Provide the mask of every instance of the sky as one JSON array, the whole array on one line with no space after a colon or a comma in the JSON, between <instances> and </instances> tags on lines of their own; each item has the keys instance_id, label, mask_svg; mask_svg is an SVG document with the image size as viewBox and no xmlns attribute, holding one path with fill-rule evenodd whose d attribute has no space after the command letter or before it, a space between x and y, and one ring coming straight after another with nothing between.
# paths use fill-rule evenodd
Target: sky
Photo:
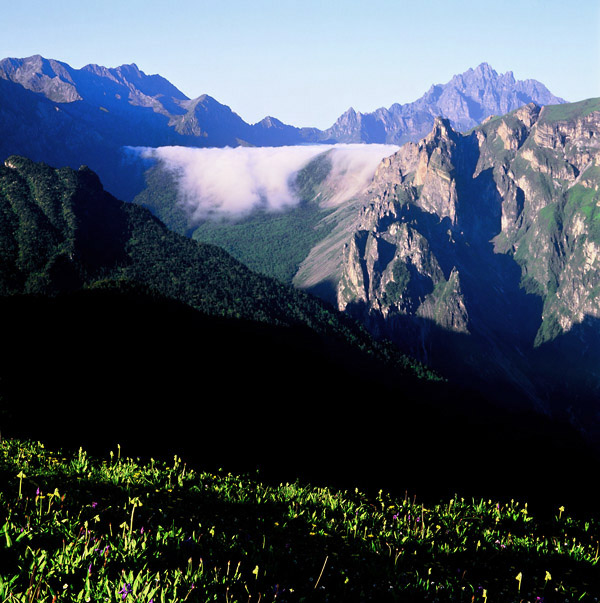
<instances>
[{"instance_id":1,"label":"sky","mask_svg":"<svg viewBox=\"0 0 600 603\"><path fill-rule=\"evenodd\" d=\"M517 79L538 79L553 93L570 101L600 96L600 0L496 0L169 0L52 0L23 0L3 4L0 25L0 58L38 55L63 61L76 68L92 63L112 67L135 62L144 73L163 75L191 99L205 93L229 106L250 124L270 115L296 126L330 127L349 106L364 112L416 100L434 84L447 82L454 75L487 61L499 74L511 70Z\"/></svg>"}]
</instances>

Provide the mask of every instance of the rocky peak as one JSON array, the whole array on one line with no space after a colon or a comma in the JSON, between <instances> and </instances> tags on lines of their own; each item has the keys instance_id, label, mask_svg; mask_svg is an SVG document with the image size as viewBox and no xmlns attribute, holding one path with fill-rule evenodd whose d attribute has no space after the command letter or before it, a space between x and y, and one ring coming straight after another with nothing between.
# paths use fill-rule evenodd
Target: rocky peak
<instances>
[{"instance_id":1,"label":"rocky peak","mask_svg":"<svg viewBox=\"0 0 600 603\"><path fill-rule=\"evenodd\" d=\"M487 62L482 62L474 69L467 72L468 74L481 81L485 81L494 80L498 78L498 74Z\"/></svg>"},{"instance_id":2,"label":"rocky peak","mask_svg":"<svg viewBox=\"0 0 600 603\"><path fill-rule=\"evenodd\" d=\"M271 116L267 116L261 120L257 125L262 127L269 128L282 128L286 126L279 120Z\"/></svg>"},{"instance_id":3,"label":"rocky peak","mask_svg":"<svg viewBox=\"0 0 600 603\"><path fill-rule=\"evenodd\" d=\"M351 107L340 116L336 122L335 126L342 127L354 126L360 123L361 118L361 114L356 112L353 107Z\"/></svg>"},{"instance_id":4,"label":"rocky peak","mask_svg":"<svg viewBox=\"0 0 600 603\"><path fill-rule=\"evenodd\" d=\"M541 107L536 104L532 102L523 106L519 109L514 114L527 128L531 128L537 121L541 111Z\"/></svg>"},{"instance_id":5,"label":"rocky peak","mask_svg":"<svg viewBox=\"0 0 600 603\"><path fill-rule=\"evenodd\" d=\"M568 386L595 394L600 390L600 374L580 367L596 366L600 351L589 352L592 341L598 342L600 311L600 98L577 103L544 106L531 102L503 116L491 119L468 135L457 134L447 119L435 119L430 133L417 143L406 144L395 154L383 160L367 193L353 239L345 251L337 297L339 307L362 319L373 332L390 338L441 369L446 364L471 380L494 364L499 382L509 383L540 406L548 391L565 387L561 377L532 366L538 356L550 350L579 380Z\"/></svg>"},{"instance_id":6,"label":"rocky peak","mask_svg":"<svg viewBox=\"0 0 600 603\"><path fill-rule=\"evenodd\" d=\"M40 55L34 55L23 59L8 58L0 61L0 77L14 82L33 92L42 94L54 102L71 102L82 99L76 88L72 75L72 69L67 65L58 61L46 59Z\"/></svg>"},{"instance_id":7,"label":"rocky peak","mask_svg":"<svg viewBox=\"0 0 600 603\"><path fill-rule=\"evenodd\" d=\"M449 119L439 116L435 117L432 129L425 139L426 143L430 143L432 142L437 143L443 140L456 139L456 132L452 127Z\"/></svg>"},{"instance_id":8,"label":"rocky peak","mask_svg":"<svg viewBox=\"0 0 600 603\"><path fill-rule=\"evenodd\" d=\"M382 108L370 113L360 113L349 108L325 134L339 142L383 142L399 144L419 140L430 132L436 116L442 116L450 120L452 127L460 131L466 131L476 126L490 115L501 115L517 109L530 101L540 105L552 103L564 103L563 99L556 97L542 84L533 80L518 81L511 71L499 75L489 64L483 62L475 68L454 76L445 84L434 84L419 100L403 105L395 103L388 109Z\"/></svg>"}]
</instances>

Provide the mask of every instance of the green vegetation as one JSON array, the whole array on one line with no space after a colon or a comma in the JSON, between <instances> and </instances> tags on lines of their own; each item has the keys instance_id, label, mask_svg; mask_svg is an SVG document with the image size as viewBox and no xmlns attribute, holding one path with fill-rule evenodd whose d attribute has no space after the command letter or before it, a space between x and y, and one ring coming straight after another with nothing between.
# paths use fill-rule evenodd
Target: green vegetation
<instances>
[{"instance_id":1,"label":"green vegetation","mask_svg":"<svg viewBox=\"0 0 600 603\"><path fill-rule=\"evenodd\" d=\"M579 102L553 105L548 105L544 107L540 115L539 123L563 121L584 117L592 112L600 110L600 98L591 98Z\"/></svg>"},{"instance_id":2,"label":"green vegetation","mask_svg":"<svg viewBox=\"0 0 600 603\"><path fill-rule=\"evenodd\" d=\"M558 319L555 314L552 314L543 320L536 335L534 342L534 346L537 347L544 343L552 341L561 335L563 331Z\"/></svg>"},{"instance_id":3,"label":"green vegetation","mask_svg":"<svg viewBox=\"0 0 600 603\"><path fill-rule=\"evenodd\" d=\"M376 341L357 323L319 300L278 281L255 273L220 248L196 242L169 230L147 210L135 204L122 203L105 193L96 175L85 167L77 171L67 168L57 170L20 157L10 157L12 168L0 166L0 295L32 294L49 295L106 286L112 289L126 291L133 282L162 296L188 305L206 315L248 320L278 326L307 327L320 336L341 342L373 357L421 376L437 378L420 364L402 355L390 344Z\"/></svg>"},{"instance_id":4,"label":"green vegetation","mask_svg":"<svg viewBox=\"0 0 600 603\"><path fill-rule=\"evenodd\" d=\"M600 587L598 570L600 526L597 518L574 518L565 507L556 508L553 516L543 520L531 514L526 504L457 498L426 506L411 497L396 498L381 492L371 497L358 490L343 491L294 483L269 484L223 471L212 473L195 470L176 456L169 462L123 458L119 447L103 460L92 458L81 449L76 453L54 452L32 441L4 440L0 448L0 537L0 600L8 602L110 601L114 602L297 601L436 601L440 602L595 601Z\"/></svg>"},{"instance_id":5,"label":"green vegetation","mask_svg":"<svg viewBox=\"0 0 600 603\"><path fill-rule=\"evenodd\" d=\"M147 208L173 231L183 235L191 235L193 229L189 214L178 201L176 176L156 165L145 172L146 188L134 198L134 202Z\"/></svg>"},{"instance_id":6,"label":"green vegetation","mask_svg":"<svg viewBox=\"0 0 600 603\"><path fill-rule=\"evenodd\" d=\"M539 214L540 218L546 222L549 229L553 232L557 230L562 223L562 218L561 213L559 209L558 203L552 203L540 209Z\"/></svg>"},{"instance_id":7,"label":"green vegetation","mask_svg":"<svg viewBox=\"0 0 600 603\"><path fill-rule=\"evenodd\" d=\"M300 264L307 256L313 246L329 234L335 224L322 221L332 210L322 210L319 205L322 184L331 170L331 162L326 152L314 159L298 173L294 185L300 204L281 212L269 212L259 208L243 218L197 221L184 207L178 198L176 178L158 164L146 172L146 189L135 198L134 202L149 209L172 230L192 238L197 241L216 245L222 248L251 269L290 284Z\"/></svg>"},{"instance_id":8,"label":"green vegetation","mask_svg":"<svg viewBox=\"0 0 600 603\"><path fill-rule=\"evenodd\" d=\"M577 184L571 187L567 193L566 198L565 213L566 217L572 219L576 213L583 216L587 227L587 235L592 242L600 243L600 208L598 204L600 201L600 196L597 190Z\"/></svg>"},{"instance_id":9,"label":"green vegetation","mask_svg":"<svg viewBox=\"0 0 600 603\"><path fill-rule=\"evenodd\" d=\"M302 203L296 207L276 213L259 210L254 212L248 217L234 222L226 221L205 221L194 230L192 238L200 242L218 245L251 269L290 284L302 261L306 258L312 247L326 236L333 229L333 224L320 223L326 213L315 204Z\"/></svg>"},{"instance_id":10,"label":"green vegetation","mask_svg":"<svg viewBox=\"0 0 600 603\"><path fill-rule=\"evenodd\" d=\"M402 295L408 286L410 279L410 272L404 261L397 259L392 268L392 274L393 280L388 283L385 290L383 300L385 304L390 304L397 303L402 299Z\"/></svg>"}]
</instances>

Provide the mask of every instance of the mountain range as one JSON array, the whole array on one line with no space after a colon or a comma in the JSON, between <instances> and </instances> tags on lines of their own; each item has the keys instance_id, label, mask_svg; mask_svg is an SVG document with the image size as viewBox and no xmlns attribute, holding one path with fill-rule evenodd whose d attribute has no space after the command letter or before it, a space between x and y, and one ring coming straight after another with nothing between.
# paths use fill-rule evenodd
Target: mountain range
<instances>
[{"instance_id":1,"label":"mountain range","mask_svg":"<svg viewBox=\"0 0 600 603\"><path fill-rule=\"evenodd\" d=\"M298 172L293 185L301 203L287 212L270 216L261 211L234 222L194 222L178 202L178 184L157 165L149 173L147 187L135 200L149 207L170 226L195 238L222 246L256 270L279 277L317 295L364 323L374 335L392 339L403 351L447 375L497 398L567 418L598 441L597 397L600 390L599 306L600 258L597 209L600 186L600 100L590 99L576 103L541 106L530 103L504 115L491 117L465 134L455 130L448 119L436 118L430 132L418 142L408 143L381 162L367 190L339 205L331 205L339 183L331 179L331 151L323 151Z\"/></svg>"},{"instance_id":2,"label":"mountain range","mask_svg":"<svg viewBox=\"0 0 600 603\"><path fill-rule=\"evenodd\" d=\"M3 435L34 438L63 447L86 446L105 453L120 444L131 454L154 456L177 453L208 469L255 470L279 480L303 477L346 486L409 488L424 493L483 492L500 495L505 489L533 500L568 486L572 494L582 491L577 476L596 469L592 453L573 429L521 408L511 411L496 407L475 391L448 383L383 340L376 341L356 321L309 295L247 269L221 249L172 233L145 208L119 201L104 191L96 175L88 169L55 168L13 155L0 168L0 299L4 357L0 373L0 419ZM472 454L472 433L486 431L477 456ZM541 467L551 462L556 479L549 482ZM520 478L513 473L516 463L524 470ZM419 463L403 462L414 454ZM587 458L573 471L574 461ZM483 470L491 462L494 472Z\"/></svg>"},{"instance_id":3,"label":"mountain range","mask_svg":"<svg viewBox=\"0 0 600 603\"><path fill-rule=\"evenodd\" d=\"M109 191L125 200L131 200L144 186L142 168L127 163L122 148L132 146L155 147L169 145L196 146L273 146L329 142L387 142L400 143L421 138L431 128L435 115L446 116L457 129L471 128L491 114L503 114L529 102L544 104L565 102L550 93L544 85L534 80L516 81L511 72L500 75L485 63L451 79L447 84L433 86L420 100L403 105L398 104L369 113L357 113L351 108L328 129L300 128L285 124L273 117L266 117L256 124L249 124L228 107L206 94L190 99L160 75L147 75L134 64L111 68L91 64L77 70L62 62L36 55L28 58L4 58L0 63L0 159L17 154L58 166L78 167L83 163L96 171Z\"/></svg>"},{"instance_id":4,"label":"mountain range","mask_svg":"<svg viewBox=\"0 0 600 603\"><path fill-rule=\"evenodd\" d=\"M288 126L269 116L253 126L206 94L191 100L160 76L148 76L131 64L112 69L91 65L78 69L39 56L0 61L0 202L0 288L6 348L12 351L1 377L2 421L13 433L56 435L59 441L93 440L93 435L70 432L74 415L97 421L106 442L124 428L142 449L145 441L200 454L235 461L241 447L254 452L244 460L306 467L306 439L315 437L327 451L311 459L312 470L335 473L388 475L399 452L398 428L406 435L400 452L427 458L427 472L415 468L409 479L449 479L454 462L464 468L464 484L471 484L480 469L469 442L474 429L486 432L485 459L495 459L503 475L489 476L500 487L513 479L511 466L530 458L530 476L548 453L561 468L561 440L583 457L587 450L570 427L550 421L549 415L569 422L598 442L597 394L600 390L598 333L600 272L598 222L600 107L598 99L566 104L533 79L522 83L483 64L431 89L417 102L363 114L350 110L326 131ZM178 202L177 182L158 165L127 156L127 147L281 145L340 141L404 143L400 150L383 160L366 191L335 205L337 182L331 179L332 155L325 150L298 172L292 185L301 201L293 210L273 215L258 211L235 224L190 223ZM279 459L273 459L273 436L293 443ZM253 270L206 240L237 249ZM349 401L370 405L369 413L353 412ZM426 423L429 438L407 431ZM60 412L46 401L53 396L61 401ZM259 274L275 270L284 282ZM174 420L183 414L190 418L185 426ZM346 455L360 441L353 461ZM122 204L104 188L128 201Z\"/></svg>"}]
</instances>

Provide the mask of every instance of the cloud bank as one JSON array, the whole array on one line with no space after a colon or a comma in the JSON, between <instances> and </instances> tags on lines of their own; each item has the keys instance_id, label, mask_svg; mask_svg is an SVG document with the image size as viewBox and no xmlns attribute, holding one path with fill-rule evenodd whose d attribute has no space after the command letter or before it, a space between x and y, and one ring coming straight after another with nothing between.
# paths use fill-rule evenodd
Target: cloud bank
<instances>
[{"instance_id":1,"label":"cloud bank","mask_svg":"<svg viewBox=\"0 0 600 603\"><path fill-rule=\"evenodd\" d=\"M132 149L145 159L154 159L160 161L164 169L173 174L178 186L178 199L190 212L192 219L200 221L209 218L232 218L244 215L259 207L269 211L282 211L299 203L291 185L297 173L318 155L328 152L332 167L327 179L327 186L334 192L327 202L327 206L339 205L356 195L368 185L381 159L394 153L399 147L390 145L340 144L272 147L200 148L177 147L139 148Z\"/></svg>"}]
</instances>

